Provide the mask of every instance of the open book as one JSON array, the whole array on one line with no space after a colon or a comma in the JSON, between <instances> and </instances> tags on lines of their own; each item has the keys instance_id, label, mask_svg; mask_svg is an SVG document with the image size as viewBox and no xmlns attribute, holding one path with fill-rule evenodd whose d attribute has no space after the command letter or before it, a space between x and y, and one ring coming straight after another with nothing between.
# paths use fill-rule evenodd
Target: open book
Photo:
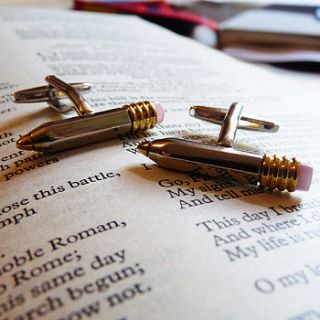
<instances>
[{"instance_id":1,"label":"open book","mask_svg":"<svg viewBox=\"0 0 320 320\"><path fill-rule=\"evenodd\" d=\"M274 62L320 62L320 23L316 16L311 12L305 13L266 9L261 8L259 9L252 9L229 19L220 25L218 35L219 41L219 47L225 52L231 55L242 59L251 61Z\"/></svg>"},{"instance_id":2,"label":"open book","mask_svg":"<svg viewBox=\"0 0 320 320\"><path fill-rule=\"evenodd\" d=\"M320 258L318 253L320 241L320 202L317 171L310 193L281 193L261 192L212 180L192 179L188 175L159 168L135 150L141 140L175 136L190 139L215 140L219 127L190 118L187 111L192 104L229 106L235 100L246 105L245 112L281 123L280 133L273 134L239 131L237 141L244 145L279 155L296 156L299 160L319 166L319 113L317 109L318 96L306 88L300 88L267 72L232 59L219 52L134 17L18 8L2 8L0 12L1 69L0 80L0 146L1 150L0 175L0 318L6 320L43 319L270 319L318 319L320 315ZM44 122L62 118L43 103L19 105L13 103L9 95L13 91L43 84L46 74L53 74L69 82L91 81L95 88L86 97L98 112L130 102L148 99L162 102L166 110L165 122L143 135L124 135L114 139L51 155L17 150L14 144L18 137Z\"/></svg>"}]
</instances>

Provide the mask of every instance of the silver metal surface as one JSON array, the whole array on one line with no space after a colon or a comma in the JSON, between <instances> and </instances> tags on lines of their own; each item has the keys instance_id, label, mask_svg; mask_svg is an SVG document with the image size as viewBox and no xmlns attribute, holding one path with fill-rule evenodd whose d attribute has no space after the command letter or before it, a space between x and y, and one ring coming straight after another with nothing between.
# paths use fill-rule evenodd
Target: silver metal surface
<instances>
[{"instance_id":1,"label":"silver metal surface","mask_svg":"<svg viewBox=\"0 0 320 320\"><path fill-rule=\"evenodd\" d=\"M65 93L57 89L51 85L46 86L41 86L23 90L15 91L17 92L12 93L12 97L15 103L27 103L48 102L50 106L54 108L57 111L63 113L74 109L74 104L66 103L62 101L69 98ZM69 85L81 93L84 92L88 92L91 88L93 84L86 82L80 82L78 83L70 83Z\"/></svg>"},{"instance_id":2,"label":"silver metal surface","mask_svg":"<svg viewBox=\"0 0 320 320\"><path fill-rule=\"evenodd\" d=\"M147 156L158 164L163 167L214 178L232 180L243 183L257 186L259 177L259 171L262 163L263 155L251 153L222 146L215 146L207 145L202 143L186 141L181 139L171 138L161 139L143 143L139 145L138 149Z\"/></svg>"},{"instance_id":3,"label":"silver metal surface","mask_svg":"<svg viewBox=\"0 0 320 320\"><path fill-rule=\"evenodd\" d=\"M86 117L80 116L52 122L44 123L27 134L31 138L33 151L34 150L45 152L56 152L112 138L120 134L131 130L132 124L127 110L123 108L118 108L112 110L96 113L94 115Z\"/></svg>"},{"instance_id":4,"label":"silver metal surface","mask_svg":"<svg viewBox=\"0 0 320 320\"><path fill-rule=\"evenodd\" d=\"M243 109L243 106L236 102L230 106L230 107L225 117L221 127L217 143L219 146L232 147L233 147L233 142L235 138L240 118L241 113Z\"/></svg>"},{"instance_id":5,"label":"silver metal surface","mask_svg":"<svg viewBox=\"0 0 320 320\"><path fill-rule=\"evenodd\" d=\"M57 90L61 92L71 100L74 104L74 108L79 115L85 116L94 114L94 110L92 108L83 96L77 92L77 91L74 87L52 75L48 75L45 79L49 84ZM56 102L51 104L54 108L59 110L59 105L58 101Z\"/></svg>"},{"instance_id":6,"label":"silver metal surface","mask_svg":"<svg viewBox=\"0 0 320 320\"><path fill-rule=\"evenodd\" d=\"M223 108L212 107L200 106L196 105L191 107L189 112L191 116L206 121L214 123L220 125L222 124L229 109ZM276 132L279 130L279 126L273 122L255 118L256 117L245 115L241 115L239 123L237 127L239 129L251 130L269 132Z\"/></svg>"}]
</instances>

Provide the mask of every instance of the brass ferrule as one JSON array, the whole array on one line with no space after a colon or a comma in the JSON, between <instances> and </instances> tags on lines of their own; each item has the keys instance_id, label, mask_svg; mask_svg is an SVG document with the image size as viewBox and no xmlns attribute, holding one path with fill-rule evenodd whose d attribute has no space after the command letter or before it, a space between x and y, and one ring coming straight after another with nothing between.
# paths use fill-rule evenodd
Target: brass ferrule
<instances>
[{"instance_id":1,"label":"brass ferrule","mask_svg":"<svg viewBox=\"0 0 320 320\"><path fill-rule=\"evenodd\" d=\"M132 123L132 132L140 131L144 131L154 127L157 123L157 114L156 109L150 101L143 101L122 106L122 108L126 109L127 110Z\"/></svg>"},{"instance_id":2,"label":"brass ferrule","mask_svg":"<svg viewBox=\"0 0 320 320\"><path fill-rule=\"evenodd\" d=\"M265 154L262 160L261 169L258 181L261 188L267 188L271 190L277 189L281 191L288 190L286 191L292 192L296 190L298 183L298 179L300 171L300 162L293 158L290 160L285 157L281 159L275 155L273 157Z\"/></svg>"}]
</instances>

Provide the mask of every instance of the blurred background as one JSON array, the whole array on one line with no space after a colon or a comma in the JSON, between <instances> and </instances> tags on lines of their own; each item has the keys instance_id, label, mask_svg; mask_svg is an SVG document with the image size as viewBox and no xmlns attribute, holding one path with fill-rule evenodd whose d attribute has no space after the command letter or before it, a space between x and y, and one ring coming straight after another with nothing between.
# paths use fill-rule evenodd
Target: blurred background
<instances>
[{"instance_id":1,"label":"blurred background","mask_svg":"<svg viewBox=\"0 0 320 320\"><path fill-rule=\"evenodd\" d=\"M210 47L218 49L238 59L259 65L272 71L302 82L303 84L319 88L320 63L320 0L276 0L272 1L264 0L235 0L231 1L219 0L194 1L190 0L155 0L151 1L143 0L124 0L118 1L88 0L0 0L0 5L23 5L49 8L56 8L127 14L137 15L149 21L160 25L184 36L188 36Z\"/></svg>"}]
</instances>

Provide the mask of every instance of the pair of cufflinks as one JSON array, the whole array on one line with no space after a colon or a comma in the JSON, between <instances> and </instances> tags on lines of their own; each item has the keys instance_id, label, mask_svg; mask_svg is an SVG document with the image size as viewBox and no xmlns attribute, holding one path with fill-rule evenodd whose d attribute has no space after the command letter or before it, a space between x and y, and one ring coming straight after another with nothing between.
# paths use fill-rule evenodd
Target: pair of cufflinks
<instances>
[{"instance_id":1,"label":"pair of cufflinks","mask_svg":"<svg viewBox=\"0 0 320 320\"><path fill-rule=\"evenodd\" d=\"M211 177L215 179L231 180L269 190L292 191L298 190L307 191L311 183L313 171L311 166L301 163L294 158L290 159L250 152L236 148L234 145L237 129L251 130L269 132L277 132L279 128L275 123L242 115L243 106L236 102L231 105L229 109L200 106L191 106L190 115L196 118L221 125L220 132L216 144L211 145L174 138L161 139L142 143L137 147L139 151L163 167ZM122 133L145 131L162 122L164 117L164 110L161 104L154 104L148 101L127 104L121 107L106 111L96 113L81 93L88 91L93 86L89 83L66 83L54 76L46 76L48 85L15 92L12 96L14 101L18 103L32 103L45 101L56 111L64 113L73 109L78 113L76 117L45 123L32 130L17 141L17 147L24 150L32 150L44 152L57 152L87 144L113 138ZM67 97L72 103L63 103Z\"/></svg>"}]
</instances>

